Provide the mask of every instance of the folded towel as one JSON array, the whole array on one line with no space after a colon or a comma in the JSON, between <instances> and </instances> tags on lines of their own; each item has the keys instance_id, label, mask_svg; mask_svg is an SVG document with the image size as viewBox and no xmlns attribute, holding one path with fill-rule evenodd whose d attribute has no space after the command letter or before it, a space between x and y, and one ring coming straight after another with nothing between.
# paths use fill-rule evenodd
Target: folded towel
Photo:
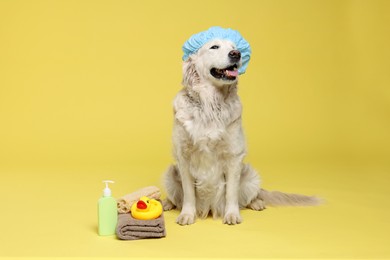
<instances>
[{"instance_id":1,"label":"folded towel","mask_svg":"<svg viewBox=\"0 0 390 260\"><path fill-rule=\"evenodd\" d=\"M119 239L126 240L133 240L149 238L161 238L166 236L165 225L163 214L158 218L150 220L139 220L135 219L129 214L118 214L118 222L116 230L116 234Z\"/></svg>"},{"instance_id":2,"label":"folded towel","mask_svg":"<svg viewBox=\"0 0 390 260\"><path fill-rule=\"evenodd\" d=\"M150 186L143 188L132 193L126 195L118 199L117 202L118 213L126 213L130 212L130 209L133 204L133 203L137 202L140 198L144 196L148 197L152 199L159 199L161 195L160 189L157 187L153 186Z\"/></svg>"}]
</instances>

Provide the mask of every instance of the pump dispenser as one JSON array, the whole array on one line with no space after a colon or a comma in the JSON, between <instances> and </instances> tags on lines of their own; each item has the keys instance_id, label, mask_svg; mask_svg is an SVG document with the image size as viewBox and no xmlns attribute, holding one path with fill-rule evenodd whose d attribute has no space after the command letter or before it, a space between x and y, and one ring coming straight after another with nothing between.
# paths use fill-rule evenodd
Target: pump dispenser
<instances>
[{"instance_id":1,"label":"pump dispenser","mask_svg":"<svg viewBox=\"0 0 390 260\"><path fill-rule=\"evenodd\" d=\"M105 187L103 190L103 196L99 199L98 204L98 232L100 236L114 235L117 223L117 204L116 200L112 196L111 191L109 187L109 183L114 183L114 181L107 180L102 182L105 183Z\"/></svg>"},{"instance_id":2,"label":"pump dispenser","mask_svg":"<svg viewBox=\"0 0 390 260\"><path fill-rule=\"evenodd\" d=\"M105 183L105 187L103 191L103 196L106 197L110 197L112 194L111 190L108 185L110 183L114 183L114 181L107 180L102 182Z\"/></svg>"}]
</instances>

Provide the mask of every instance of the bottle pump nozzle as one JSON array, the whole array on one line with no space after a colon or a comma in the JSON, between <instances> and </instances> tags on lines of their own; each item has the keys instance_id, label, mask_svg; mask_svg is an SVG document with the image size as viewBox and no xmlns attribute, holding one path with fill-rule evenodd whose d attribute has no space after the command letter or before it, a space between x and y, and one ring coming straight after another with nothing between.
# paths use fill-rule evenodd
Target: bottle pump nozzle
<instances>
[{"instance_id":1,"label":"bottle pump nozzle","mask_svg":"<svg viewBox=\"0 0 390 260\"><path fill-rule=\"evenodd\" d=\"M106 186L103 191L103 195L104 197L108 197L111 196L111 191L109 187L108 186L109 183L113 183L115 182L110 180L106 180L102 182L105 183Z\"/></svg>"}]
</instances>

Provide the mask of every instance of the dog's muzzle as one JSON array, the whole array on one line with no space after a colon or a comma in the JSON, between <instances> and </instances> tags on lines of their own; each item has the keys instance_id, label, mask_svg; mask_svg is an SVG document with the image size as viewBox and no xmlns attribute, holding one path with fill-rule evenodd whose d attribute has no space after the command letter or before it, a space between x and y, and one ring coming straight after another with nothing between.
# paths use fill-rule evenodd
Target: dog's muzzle
<instances>
[{"instance_id":1,"label":"dog's muzzle","mask_svg":"<svg viewBox=\"0 0 390 260\"><path fill-rule=\"evenodd\" d=\"M212 68L210 71L211 75L216 78L218 79L227 80L235 80L237 77L239 73L237 64L235 64L233 65L223 69Z\"/></svg>"},{"instance_id":2,"label":"dog's muzzle","mask_svg":"<svg viewBox=\"0 0 390 260\"><path fill-rule=\"evenodd\" d=\"M227 80L235 80L239 74L238 69L238 64L241 59L241 55L240 51L236 50L233 50L228 53L229 60L234 64L228 67L222 69L216 68L211 68L210 72L212 76L218 79Z\"/></svg>"}]
</instances>

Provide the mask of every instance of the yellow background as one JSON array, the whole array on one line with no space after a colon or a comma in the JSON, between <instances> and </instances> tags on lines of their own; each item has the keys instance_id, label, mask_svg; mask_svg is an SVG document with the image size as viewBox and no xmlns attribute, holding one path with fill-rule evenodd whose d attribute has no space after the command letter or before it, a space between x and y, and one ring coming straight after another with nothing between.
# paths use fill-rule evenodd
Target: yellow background
<instances>
[{"instance_id":1,"label":"yellow background","mask_svg":"<svg viewBox=\"0 0 390 260\"><path fill-rule=\"evenodd\" d=\"M0 234L0 257L134 257L307 258L389 258L390 110L390 1L232 1L228 0L198 1L46 1L0 0ZM172 99L181 86L181 46L189 36L215 25L237 29L251 44L253 52L247 72L240 79L239 93L244 105L243 118L249 153L246 160L261 172L264 188L291 192L317 194L326 199L326 205L315 208L270 208L263 212L243 211L244 224L236 226L226 226L212 219L198 220L194 226L182 227L174 223L178 211L165 213L168 237L160 240L119 241L112 237L97 237L96 204L103 188L102 179L115 179L112 189L116 198L147 185L161 186L161 175L171 162Z\"/></svg>"}]
</instances>

